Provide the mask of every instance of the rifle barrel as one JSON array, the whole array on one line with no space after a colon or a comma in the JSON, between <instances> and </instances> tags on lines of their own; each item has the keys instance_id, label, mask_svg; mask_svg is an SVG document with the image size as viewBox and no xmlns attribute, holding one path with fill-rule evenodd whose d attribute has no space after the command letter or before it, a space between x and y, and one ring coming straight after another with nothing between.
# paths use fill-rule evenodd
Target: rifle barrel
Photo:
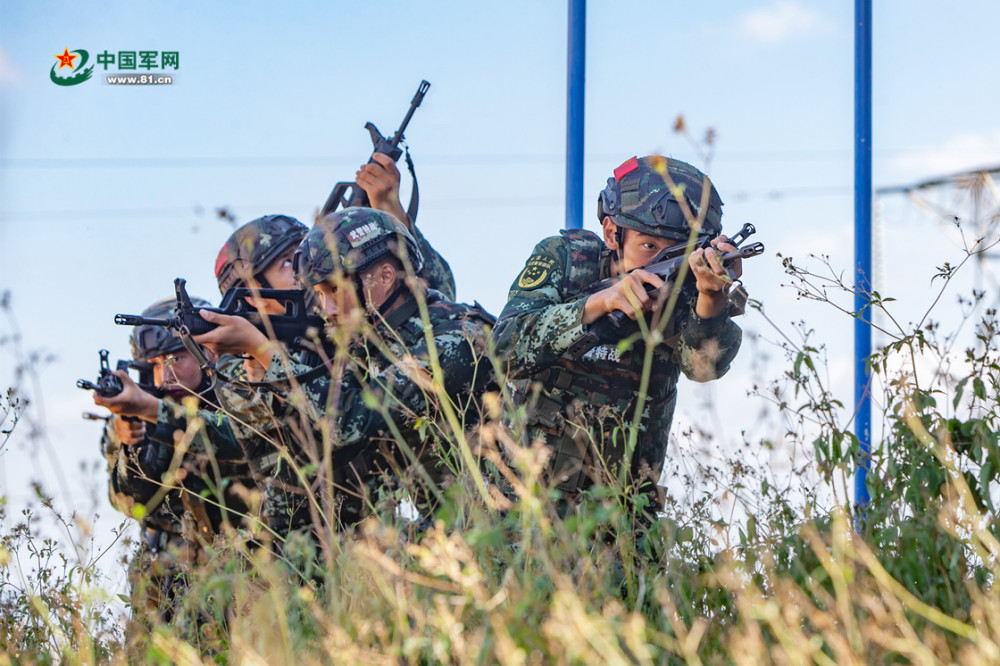
<instances>
[{"instance_id":1,"label":"rifle barrel","mask_svg":"<svg viewBox=\"0 0 1000 666\"><path fill-rule=\"evenodd\" d=\"M173 321L169 319L145 318L138 315L120 314L116 314L114 320L115 324L127 326L139 326L146 325L170 327Z\"/></svg>"},{"instance_id":2,"label":"rifle barrel","mask_svg":"<svg viewBox=\"0 0 1000 666\"><path fill-rule=\"evenodd\" d=\"M425 94L430 87L430 83L426 80L422 80L405 116L398 129L391 139L392 146L396 146L402 140L403 134L415 111L420 105Z\"/></svg>"},{"instance_id":3,"label":"rifle barrel","mask_svg":"<svg viewBox=\"0 0 1000 666\"><path fill-rule=\"evenodd\" d=\"M720 258L724 262L740 258L747 258L759 255L763 253L765 248L763 243L757 242L734 251L722 254Z\"/></svg>"}]
</instances>

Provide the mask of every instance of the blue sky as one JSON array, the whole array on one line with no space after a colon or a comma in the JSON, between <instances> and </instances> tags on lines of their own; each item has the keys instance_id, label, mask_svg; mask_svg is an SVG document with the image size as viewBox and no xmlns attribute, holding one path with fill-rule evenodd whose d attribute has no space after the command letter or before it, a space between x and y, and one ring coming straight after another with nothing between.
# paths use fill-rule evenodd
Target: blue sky
<instances>
[{"instance_id":1,"label":"blue sky","mask_svg":"<svg viewBox=\"0 0 1000 666\"><path fill-rule=\"evenodd\" d=\"M363 124L371 120L388 134L396 127L421 78L433 83L407 134L421 182L420 227L456 271L460 301L478 300L496 314L533 244L563 225L567 5L563 2L454 3L426 2L59 3L42 1L0 4L0 291L9 290L24 349L52 357L24 387L36 400L28 419L45 434L21 426L0 456L0 485L16 502L28 496L27 481L40 480L67 508L114 517L104 498L95 426L78 418L91 401L73 382L96 375L97 349L110 348L113 358L127 356L127 331L111 324L115 312L134 312L171 293L173 277L187 277L191 293L218 299L212 268L216 253L233 228L213 215L223 205L244 222L266 213L284 212L309 222L335 181L349 179L371 151ZM828 254L834 267L848 271L853 253L853 3L782 0L700 3L591 1L588 8L584 222L595 230L594 200L613 168L629 157L657 151L693 162L711 173L724 201L727 230L753 221L769 252L746 266L747 287L778 323L803 320L828 343L834 384L850 392L850 320L794 300L774 253L803 258L812 251ZM1000 162L1000 128L995 43L1000 7L996 2L897 0L876 3L874 19L874 174L876 186L903 184ZM926 306L933 266L962 257L953 235L920 209L896 196L883 201L882 291L897 296L902 319L917 318ZM170 86L108 86L100 72L79 87L56 87L47 74L63 49L178 51L181 63ZM686 389L679 419L708 403L722 408L744 398L752 378L780 373L780 354L748 345L729 377L713 386ZM698 141L710 127L718 137L710 159L672 128L680 114ZM0 388L16 383L12 343L0 347ZM753 313L741 325L772 340L778 336ZM946 191L943 202L962 208L962 197ZM0 337L12 326L0 312Z\"/></svg>"}]
</instances>

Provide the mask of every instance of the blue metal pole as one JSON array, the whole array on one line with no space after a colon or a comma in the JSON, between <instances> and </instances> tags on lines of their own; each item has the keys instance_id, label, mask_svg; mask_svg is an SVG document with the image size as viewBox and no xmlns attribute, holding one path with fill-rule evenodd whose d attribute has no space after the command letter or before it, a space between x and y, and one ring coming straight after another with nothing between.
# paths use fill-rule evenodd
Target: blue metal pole
<instances>
[{"instance_id":1,"label":"blue metal pole","mask_svg":"<svg viewBox=\"0 0 1000 666\"><path fill-rule=\"evenodd\" d=\"M866 484L867 474L870 468L871 434L871 411L870 374L866 366L866 361L872 350L869 304L870 300L872 267L871 247L872 187L872 0L855 0L855 227L855 309L859 314L855 322L855 401L856 407L855 432L860 444L858 468L855 479L855 502L862 507L870 500Z\"/></svg>"},{"instance_id":2,"label":"blue metal pole","mask_svg":"<svg viewBox=\"0 0 1000 666\"><path fill-rule=\"evenodd\" d=\"M582 229L584 129L585 52L586 0L568 0L568 57L567 112L566 186L565 229Z\"/></svg>"}]
</instances>

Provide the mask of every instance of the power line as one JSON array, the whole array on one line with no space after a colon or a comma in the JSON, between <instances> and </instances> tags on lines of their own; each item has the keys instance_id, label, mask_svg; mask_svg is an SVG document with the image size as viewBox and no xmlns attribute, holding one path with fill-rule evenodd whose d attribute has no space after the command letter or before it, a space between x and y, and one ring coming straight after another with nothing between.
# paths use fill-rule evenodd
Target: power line
<instances>
[{"instance_id":1,"label":"power line","mask_svg":"<svg viewBox=\"0 0 1000 666\"><path fill-rule=\"evenodd\" d=\"M208 207L197 204L189 207L180 207L137 209L108 209L45 211L0 211L0 221L66 219L146 218L215 215L221 206ZM730 200L743 202L759 199L776 200L798 198L844 196L853 195L853 188L848 185L836 186L809 186L762 190L746 190L731 192L727 196ZM880 187L875 190L875 196L880 196L917 191L943 185L960 183L967 178L980 174L1000 174L1000 166L996 166L929 179L911 184ZM505 197L491 199L470 197L453 199L428 200L424 203L439 209L484 208L500 208L510 205L510 199ZM233 209L245 208L279 210L299 210L319 206L316 202L306 203L276 204L225 204L226 208ZM518 205L553 206L559 203L558 197L519 198ZM220 162L231 158L220 158ZM284 158L291 160L301 158Z\"/></svg>"},{"instance_id":2,"label":"power line","mask_svg":"<svg viewBox=\"0 0 1000 666\"><path fill-rule=\"evenodd\" d=\"M180 168L203 167L250 167L254 168L316 166L335 166L347 163L353 164L359 159L358 155L346 155L324 156L308 155L304 156L182 157L120 157L98 158L89 157L13 158L0 159L0 169L119 168ZM558 163L565 159L562 153L525 154L419 155L420 163L465 165L522 164ZM715 161L746 161L838 160L850 158L850 152L835 150L793 150L789 151L716 153ZM588 162L621 160L621 153L591 153L584 160Z\"/></svg>"},{"instance_id":3,"label":"power line","mask_svg":"<svg viewBox=\"0 0 1000 666\"><path fill-rule=\"evenodd\" d=\"M52 220L59 220L153 218L181 217L190 216L217 218L219 209L224 208L231 212L241 209L265 209L277 211L301 210L320 207L321 202L308 203L280 204L230 204L208 207L200 206L139 209L108 209L45 211L24 211L0 212L0 222ZM512 205L510 197L488 199L484 198L463 198L443 200L428 199L422 202L425 207L430 206L437 210L469 208L504 208ZM517 206L555 206L560 204L561 198L557 196L534 197L520 197L517 202Z\"/></svg>"},{"instance_id":4,"label":"power line","mask_svg":"<svg viewBox=\"0 0 1000 666\"><path fill-rule=\"evenodd\" d=\"M875 190L875 195L883 195L901 193L909 193L913 191L932 188L944 185L958 184L966 181L970 178L986 174L993 175L1000 174L1000 165L997 166L980 168L925 180L913 184L882 187Z\"/></svg>"},{"instance_id":5,"label":"power line","mask_svg":"<svg viewBox=\"0 0 1000 666\"><path fill-rule=\"evenodd\" d=\"M214 217L223 205L208 207L197 205L189 207L181 207L138 209L106 209L47 211L0 211L0 222L49 220L54 219L79 220L84 219L181 217L189 215ZM765 191L739 191L726 196L731 200L743 202L759 199L776 200L798 198L847 196L854 192L850 186L828 187L807 187L776 189ZM509 197L495 198L469 197L453 199L427 199L422 202L425 208L433 208L438 210L487 208L500 209L513 205ZM260 203L246 204L225 203L224 207L230 211L244 209L293 210L317 208L321 203L315 202L274 204ZM560 204L561 199L558 195L532 198L518 197L517 206L555 206Z\"/></svg>"}]
</instances>

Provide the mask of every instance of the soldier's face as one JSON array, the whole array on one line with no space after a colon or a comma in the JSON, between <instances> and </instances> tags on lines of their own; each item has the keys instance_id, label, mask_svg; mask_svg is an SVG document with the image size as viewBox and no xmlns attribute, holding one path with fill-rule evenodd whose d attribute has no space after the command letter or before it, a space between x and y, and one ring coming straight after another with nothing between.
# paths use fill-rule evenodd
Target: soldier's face
<instances>
[{"instance_id":1,"label":"soldier's face","mask_svg":"<svg viewBox=\"0 0 1000 666\"><path fill-rule=\"evenodd\" d=\"M624 250L620 253L623 267L626 272L649 264L662 250L675 244L673 240L644 234L633 230L627 230L624 239Z\"/></svg>"},{"instance_id":2,"label":"soldier's face","mask_svg":"<svg viewBox=\"0 0 1000 666\"><path fill-rule=\"evenodd\" d=\"M324 316L335 324L342 319L346 319L359 308L358 301L354 289L346 288L341 289L330 283L322 283L313 286L319 298L321 312Z\"/></svg>"},{"instance_id":3,"label":"soldier's face","mask_svg":"<svg viewBox=\"0 0 1000 666\"><path fill-rule=\"evenodd\" d=\"M292 259L296 248L293 246L269 264L261 274L272 288L277 289L290 290L296 288L293 270Z\"/></svg>"},{"instance_id":4,"label":"soldier's face","mask_svg":"<svg viewBox=\"0 0 1000 666\"><path fill-rule=\"evenodd\" d=\"M609 218L605 218L604 225L604 240L609 249L618 250L619 262L618 270L625 272L648 265L662 250L675 244L676 241L656 236L649 235L630 229L625 229L623 247L619 247L615 234L617 227Z\"/></svg>"},{"instance_id":5,"label":"soldier's face","mask_svg":"<svg viewBox=\"0 0 1000 666\"><path fill-rule=\"evenodd\" d=\"M163 389L165 393L174 397L181 397L188 395L200 385L202 378L202 374L197 362L191 354L184 349L171 353L155 357L150 361L153 367L153 378L155 386Z\"/></svg>"},{"instance_id":6,"label":"soldier's face","mask_svg":"<svg viewBox=\"0 0 1000 666\"><path fill-rule=\"evenodd\" d=\"M272 289L291 290L298 289L294 279L293 264L293 258L295 247L293 246L269 264L260 275ZM259 310L274 315L285 314L284 306L278 301L271 299L261 299L247 298L248 302Z\"/></svg>"}]
</instances>

